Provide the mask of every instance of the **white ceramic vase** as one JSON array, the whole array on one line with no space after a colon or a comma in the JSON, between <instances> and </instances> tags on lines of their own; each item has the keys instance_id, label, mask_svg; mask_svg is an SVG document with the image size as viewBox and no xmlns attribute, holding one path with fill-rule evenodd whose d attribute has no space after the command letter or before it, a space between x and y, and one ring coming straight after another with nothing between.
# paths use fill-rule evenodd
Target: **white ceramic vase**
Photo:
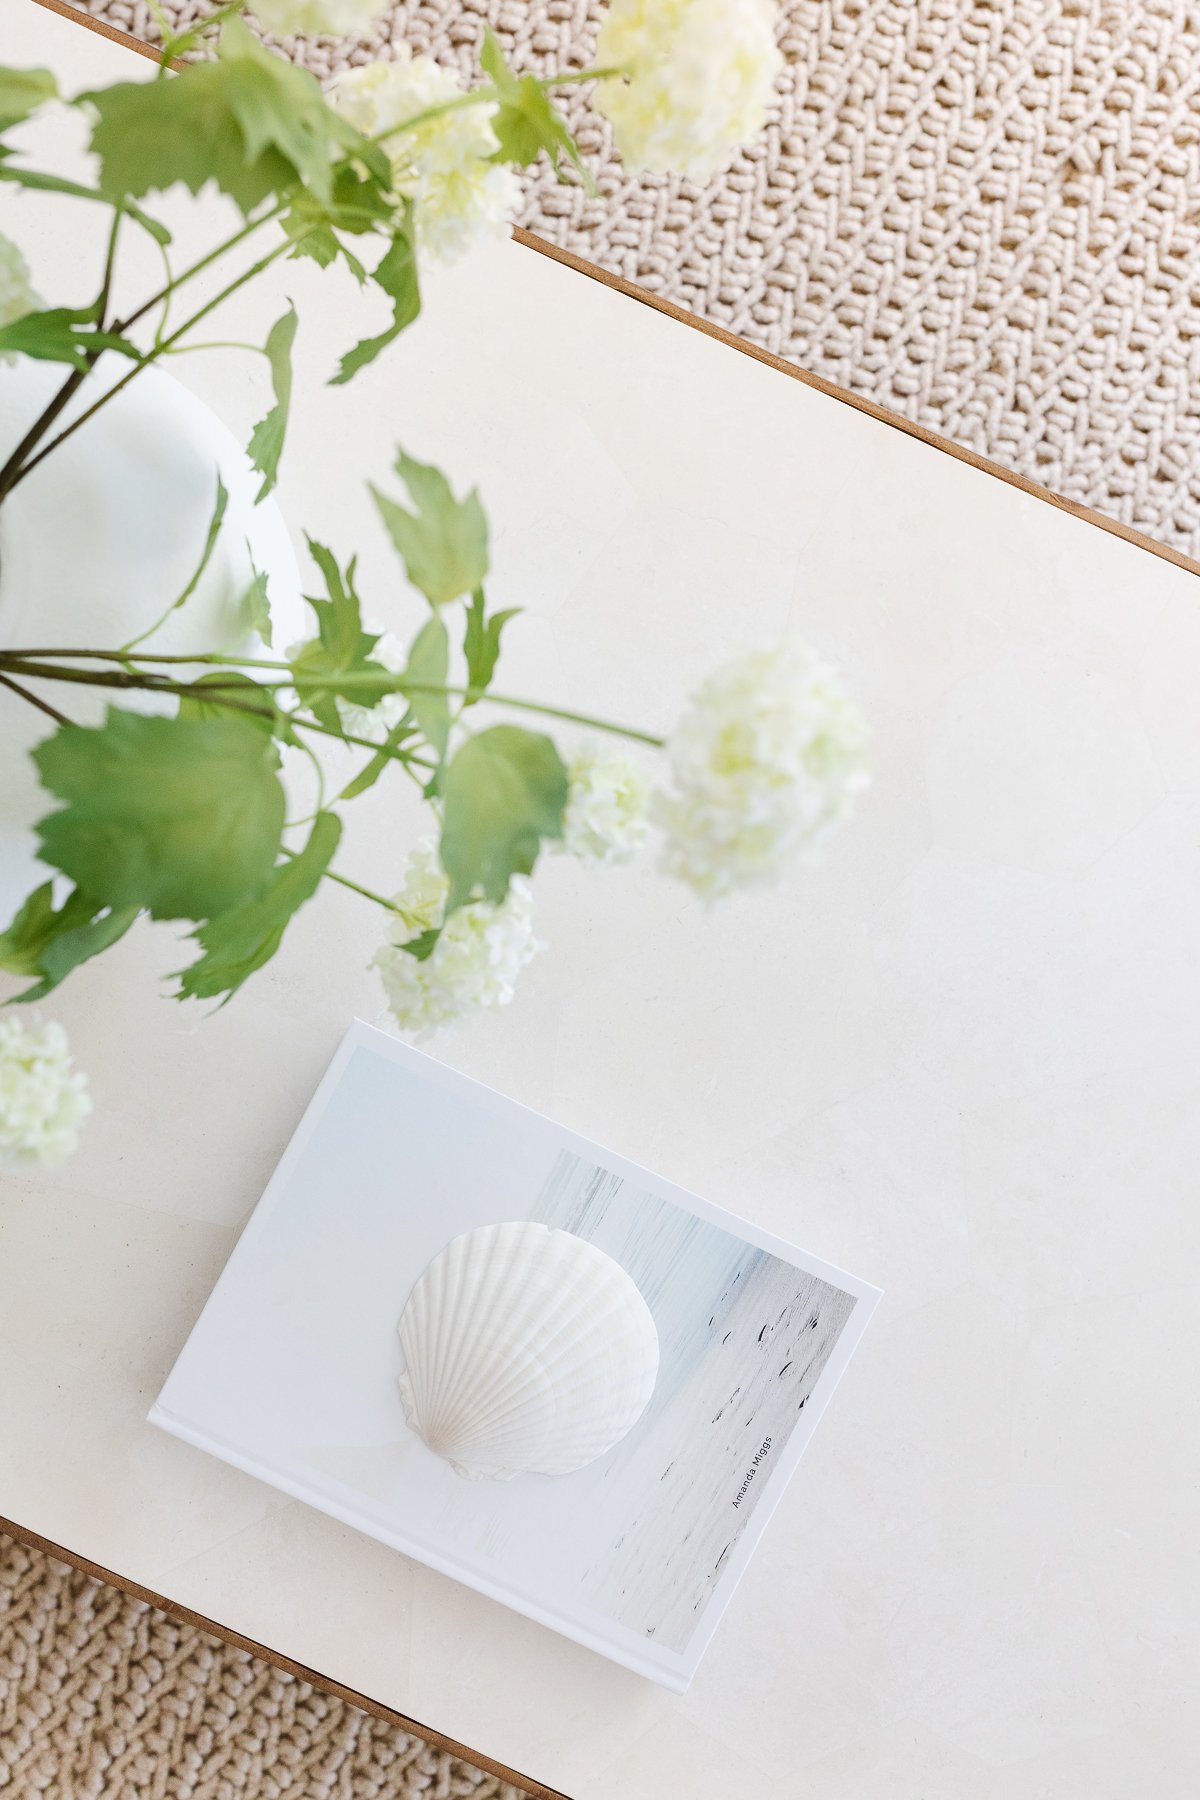
<instances>
[{"instance_id":1,"label":"white ceramic vase","mask_svg":"<svg viewBox=\"0 0 1200 1800\"><path fill-rule=\"evenodd\" d=\"M250 625L246 597L255 570L265 571L276 645L304 635L297 565L286 527L273 498L254 503L261 480L228 430L192 392L154 366L145 371L32 472L0 506L0 648L118 648L146 629L183 592L200 561L216 498L218 473L230 496L221 530L198 587L144 647L166 653L223 650L265 654ZM50 806L28 754L54 722L0 686L0 930L28 892L50 873L37 858L33 823ZM0 465L7 457L65 378L62 368L22 358L0 369ZM109 701L150 710L174 703L64 684L29 683L71 719L84 724L99 722ZM58 424L75 417L129 366L114 357L102 359Z\"/></svg>"}]
</instances>

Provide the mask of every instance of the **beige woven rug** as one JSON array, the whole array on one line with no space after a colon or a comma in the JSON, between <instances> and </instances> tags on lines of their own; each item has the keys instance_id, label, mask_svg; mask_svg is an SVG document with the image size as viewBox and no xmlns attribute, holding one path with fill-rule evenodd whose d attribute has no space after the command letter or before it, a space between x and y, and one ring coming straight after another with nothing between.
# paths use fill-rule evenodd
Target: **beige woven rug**
<instances>
[{"instance_id":1,"label":"beige woven rug","mask_svg":"<svg viewBox=\"0 0 1200 1800\"><path fill-rule=\"evenodd\" d=\"M597 200L542 173L532 179L524 221L532 229L878 402L1182 549L1200 554L1200 7L1195 0L782 0L778 32L788 63L776 124L710 187L624 174L581 90L569 105L602 192ZM291 44L292 53L319 73L384 53L401 38L470 74L486 19L529 68L587 59L604 0L398 0L373 37L350 51L317 41ZM90 11L152 41L157 34L145 0L83 0ZM176 20L206 9L206 0L164 0Z\"/></svg>"},{"instance_id":2,"label":"beige woven rug","mask_svg":"<svg viewBox=\"0 0 1200 1800\"><path fill-rule=\"evenodd\" d=\"M261 1661L0 1534L0 1792L9 1800L487 1800L525 1800L518 1789Z\"/></svg>"}]
</instances>

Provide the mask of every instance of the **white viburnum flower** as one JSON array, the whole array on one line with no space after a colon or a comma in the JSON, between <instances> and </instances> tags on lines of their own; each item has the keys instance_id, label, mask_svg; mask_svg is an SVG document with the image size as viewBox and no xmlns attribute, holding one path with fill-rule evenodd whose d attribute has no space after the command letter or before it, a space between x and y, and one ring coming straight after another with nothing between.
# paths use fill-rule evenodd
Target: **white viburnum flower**
<instances>
[{"instance_id":1,"label":"white viburnum flower","mask_svg":"<svg viewBox=\"0 0 1200 1800\"><path fill-rule=\"evenodd\" d=\"M400 1028L420 1040L476 1011L510 1003L518 974L542 947L533 934L531 886L523 876L512 876L505 901L498 905L479 900L455 911L443 925L449 883L432 842L423 842L412 851L403 886L393 901L399 912L390 919L385 944L376 952L371 965L379 970L390 1008ZM421 961L401 946L437 926L444 927L431 954Z\"/></svg>"},{"instance_id":2,"label":"white viburnum flower","mask_svg":"<svg viewBox=\"0 0 1200 1800\"><path fill-rule=\"evenodd\" d=\"M6 326L40 308L41 302L31 283L30 273L22 253L18 246L0 232L0 327ZM0 365L15 361L15 354L0 352Z\"/></svg>"},{"instance_id":3,"label":"white viburnum flower","mask_svg":"<svg viewBox=\"0 0 1200 1800\"><path fill-rule=\"evenodd\" d=\"M327 35L338 38L363 34L374 22L385 8L388 0L251 0L250 10L263 28L274 37Z\"/></svg>"},{"instance_id":4,"label":"white viburnum flower","mask_svg":"<svg viewBox=\"0 0 1200 1800\"><path fill-rule=\"evenodd\" d=\"M92 1109L85 1076L74 1072L66 1033L58 1023L35 1020L28 1025L11 1014L0 1016L0 1158L11 1163L52 1166L75 1150L79 1127Z\"/></svg>"},{"instance_id":5,"label":"white viburnum flower","mask_svg":"<svg viewBox=\"0 0 1200 1800\"><path fill-rule=\"evenodd\" d=\"M831 823L848 812L856 795L868 784L866 724L832 668L800 644L785 644L774 650L747 652L710 677L692 698L667 746L673 778L672 792L656 795L652 813L665 832L663 866L709 900L742 885L772 879Z\"/></svg>"},{"instance_id":6,"label":"white viburnum flower","mask_svg":"<svg viewBox=\"0 0 1200 1800\"><path fill-rule=\"evenodd\" d=\"M506 235L521 198L521 184L513 168L489 160L499 145L491 122L496 105L483 102L447 112L385 140L396 191L414 201L418 242L436 260L449 263L480 242ZM396 60L350 69L333 84L327 98L366 137L388 132L403 123L464 94L455 76L424 55L413 56L409 46L400 44Z\"/></svg>"},{"instance_id":7,"label":"white viburnum flower","mask_svg":"<svg viewBox=\"0 0 1200 1800\"><path fill-rule=\"evenodd\" d=\"M569 795L564 817L563 849L589 865L606 866L628 861L644 843L647 834L650 785L644 769L627 756L602 752L586 745L568 763Z\"/></svg>"},{"instance_id":8,"label":"white viburnum flower","mask_svg":"<svg viewBox=\"0 0 1200 1800\"><path fill-rule=\"evenodd\" d=\"M774 36L775 10L770 0L614 0L598 34L597 64L629 71L598 83L594 103L611 123L616 146L625 164L633 171L678 172L702 183L728 164L737 146L755 137L765 123L776 77L784 64Z\"/></svg>"}]
</instances>

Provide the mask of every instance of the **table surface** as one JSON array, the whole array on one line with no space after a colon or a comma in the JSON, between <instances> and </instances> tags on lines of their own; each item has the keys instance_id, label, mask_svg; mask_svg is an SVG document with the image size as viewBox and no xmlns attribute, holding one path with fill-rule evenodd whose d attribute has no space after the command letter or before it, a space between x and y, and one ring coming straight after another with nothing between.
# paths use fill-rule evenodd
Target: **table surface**
<instances>
[{"instance_id":1,"label":"table surface","mask_svg":"<svg viewBox=\"0 0 1200 1800\"><path fill-rule=\"evenodd\" d=\"M351 1014L380 1021L371 908L338 890L301 914L280 957L223 1012L204 1019L161 996L180 954L170 927L142 927L55 997L97 1099L82 1154L53 1177L6 1177L0 1197L0 1514L578 1799L821 1795L823 1800L1076 1800L1193 1793L1200 1578L1196 1553L1200 1107L1200 590L1190 574L524 248L505 244L433 282L426 314L370 376L337 391L320 385L347 340L347 290L292 265L229 322L258 341L288 292L301 311L301 360L281 500L290 523L362 553L365 591L401 630L415 622L362 484L386 471L396 442L480 485L495 525L495 602L528 608L509 653L508 686L665 727L700 674L730 651L793 626L841 663L874 724L876 782L857 819L787 888L706 911L646 870L591 877L559 858L538 877L541 934L551 942L511 1008L434 1045L454 1065L884 1287L885 1300L686 1697L675 1697L148 1426L144 1416ZM50 63L69 89L146 71L129 51L21 0L0 0L6 60ZM98 220L3 197L0 225L21 238L45 292L92 283ZM344 863L374 886L394 882L416 815L383 783L353 819ZM182 359L179 373L241 434L265 408L265 370L232 352ZM78 127L63 115L32 135L60 171L83 166ZM209 240L218 207L166 203L184 247Z\"/></svg>"}]
</instances>

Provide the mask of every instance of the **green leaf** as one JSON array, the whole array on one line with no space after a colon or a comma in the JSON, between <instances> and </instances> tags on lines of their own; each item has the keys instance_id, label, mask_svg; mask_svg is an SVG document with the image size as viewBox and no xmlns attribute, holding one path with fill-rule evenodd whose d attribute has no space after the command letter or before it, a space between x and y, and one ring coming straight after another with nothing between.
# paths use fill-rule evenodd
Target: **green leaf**
<instances>
[{"instance_id":1,"label":"green leaf","mask_svg":"<svg viewBox=\"0 0 1200 1800\"><path fill-rule=\"evenodd\" d=\"M360 602L354 584L355 560L351 560L343 574L329 549L308 538L309 549L324 578L329 599L322 600L307 596L316 617L318 632L290 662L294 684L305 705L326 728L342 735L343 729L336 700L339 693L369 708L395 689L395 675L369 658L379 636L362 631ZM338 682L346 673L356 677L352 683Z\"/></svg>"},{"instance_id":2,"label":"green leaf","mask_svg":"<svg viewBox=\"0 0 1200 1800\"><path fill-rule=\"evenodd\" d=\"M342 358L337 374L332 379L330 385L340 385L349 381L355 373L375 359L419 315L421 303L416 253L409 206L403 227L395 232L387 249L370 278L392 299L394 314L392 325L380 335L360 342ZM342 245L342 255L350 258Z\"/></svg>"},{"instance_id":3,"label":"green leaf","mask_svg":"<svg viewBox=\"0 0 1200 1800\"><path fill-rule=\"evenodd\" d=\"M94 359L104 350L114 350L136 361L142 360L142 351L121 335L97 329L95 309L70 309L62 307L28 313L0 328L0 353L17 352L36 359L66 364L77 371L86 372Z\"/></svg>"},{"instance_id":4,"label":"green leaf","mask_svg":"<svg viewBox=\"0 0 1200 1800\"><path fill-rule=\"evenodd\" d=\"M59 910L54 908L52 880L47 882L30 895L7 930L0 937L0 967L18 975L36 977L34 984L13 998L19 1003L42 999L82 962L106 949L127 931L140 909L136 906L110 908L73 889Z\"/></svg>"},{"instance_id":5,"label":"green leaf","mask_svg":"<svg viewBox=\"0 0 1200 1800\"><path fill-rule=\"evenodd\" d=\"M480 588L475 590L467 612L464 639L464 650L467 664L468 686L477 689L486 689L490 682L499 657L501 635L504 625L523 609L517 608L506 609L486 618L484 591ZM475 704L476 696L466 703Z\"/></svg>"},{"instance_id":6,"label":"green leaf","mask_svg":"<svg viewBox=\"0 0 1200 1800\"><path fill-rule=\"evenodd\" d=\"M499 145L491 160L525 166L533 163L544 149L561 180L560 158L565 157L580 171L589 187L594 188L563 115L553 103L537 78L528 74L518 77L508 66L498 39L488 26L480 59L484 71L490 76L499 93L499 104L491 121Z\"/></svg>"},{"instance_id":7,"label":"green leaf","mask_svg":"<svg viewBox=\"0 0 1200 1800\"><path fill-rule=\"evenodd\" d=\"M236 711L236 716L267 737L274 735L276 720L272 693L238 670L213 670L190 684L190 691L179 698L178 717L185 719L227 719L235 709L205 697L205 690L221 689L228 698L245 702L261 710L263 716L249 711Z\"/></svg>"},{"instance_id":8,"label":"green leaf","mask_svg":"<svg viewBox=\"0 0 1200 1800\"><path fill-rule=\"evenodd\" d=\"M101 162L100 188L111 200L137 198L181 182L196 195L211 180L248 215L268 196L285 193L298 183L298 170L278 149L270 145L252 158L231 105L225 63L205 62L189 65L171 80L118 83L80 96L97 114L90 144Z\"/></svg>"},{"instance_id":9,"label":"green leaf","mask_svg":"<svg viewBox=\"0 0 1200 1800\"><path fill-rule=\"evenodd\" d=\"M250 721L229 713L218 719L149 716L110 708L102 727L62 726L32 752L44 787L66 804L38 824L42 857L94 897L114 907L143 906L156 918L206 919L254 896L268 880L279 850L285 807L277 750Z\"/></svg>"},{"instance_id":10,"label":"green leaf","mask_svg":"<svg viewBox=\"0 0 1200 1800\"><path fill-rule=\"evenodd\" d=\"M265 888L256 898L224 912L203 925L193 934L205 953L181 972L178 997L211 998L223 993L227 999L276 953L289 922L301 905L312 897L336 850L341 834L341 823L335 813L319 812L303 850L275 867Z\"/></svg>"},{"instance_id":11,"label":"green leaf","mask_svg":"<svg viewBox=\"0 0 1200 1800\"><path fill-rule=\"evenodd\" d=\"M272 647L273 627L269 604L268 577L266 570L259 570L254 564L250 546L247 541L247 552L250 557L253 578L244 598L250 624L265 646Z\"/></svg>"},{"instance_id":12,"label":"green leaf","mask_svg":"<svg viewBox=\"0 0 1200 1800\"><path fill-rule=\"evenodd\" d=\"M152 637L172 613L182 607L195 591L207 567L218 539L227 508L229 495L218 472L215 499L200 557L191 577L178 597L144 630L120 647L127 652Z\"/></svg>"},{"instance_id":13,"label":"green leaf","mask_svg":"<svg viewBox=\"0 0 1200 1800\"><path fill-rule=\"evenodd\" d=\"M301 189L281 221L285 232L294 242L293 256L307 256L326 268L340 255L362 286L369 279L366 268L337 235L340 231L349 235L376 234L382 226L390 238L398 233L411 238L411 202L397 199L390 187L390 167L385 156L378 171L364 167L365 156L359 151L352 162L343 162L334 168L332 199L323 202Z\"/></svg>"},{"instance_id":14,"label":"green leaf","mask_svg":"<svg viewBox=\"0 0 1200 1800\"><path fill-rule=\"evenodd\" d=\"M411 646L405 673L413 681L444 687L447 681L449 664L449 638L441 618L435 614L424 625ZM445 693L412 692L407 698L421 731L441 761L445 756L450 730L449 702Z\"/></svg>"},{"instance_id":15,"label":"green leaf","mask_svg":"<svg viewBox=\"0 0 1200 1800\"><path fill-rule=\"evenodd\" d=\"M20 69L0 66L0 131L4 131L23 120L49 99L55 98L58 92L55 78L50 70L43 68Z\"/></svg>"},{"instance_id":16,"label":"green leaf","mask_svg":"<svg viewBox=\"0 0 1200 1800\"><path fill-rule=\"evenodd\" d=\"M91 144L101 163L100 187L111 199L138 198L181 182L196 194L210 181L229 194L246 215L269 196L292 196L303 186L324 203L334 198L334 167L351 154L374 166L381 155L326 103L314 76L262 48L240 20L230 17L223 28L219 59L186 65L173 80L121 83L80 96L97 114Z\"/></svg>"},{"instance_id":17,"label":"green leaf","mask_svg":"<svg viewBox=\"0 0 1200 1800\"><path fill-rule=\"evenodd\" d=\"M331 551L310 537L306 537L310 552L325 582L328 600L308 599L317 617L319 641L333 660L331 666L343 670L367 656L377 641L377 637L362 632L361 605L354 583L356 560L352 559L343 575Z\"/></svg>"},{"instance_id":18,"label":"green leaf","mask_svg":"<svg viewBox=\"0 0 1200 1800\"><path fill-rule=\"evenodd\" d=\"M254 429L247 449L251 464L265 477L256 496L256 504L260 503L275 484L284 441L291 399L292 381L291 354L298 322L293 303L289 302L288 311L275 323L268 335L264 351L270 366L276 403Z\"/></svg>"},{"instance_id":19,"label":"green leaf","mask_svg":"<svg viewBox=\"0 0 1200 1800\"><path fill-rule=\"evenodd\" d=\"M473 489L462 502L456 500L444 475L433 466L421 464L400 451L394 468L406 485L416 511L412 513L371 486L376 506L402 558L410 581L437 607L479 587L488 571L488 524L477 491Z\"/></svg>"},{"instance_id":20,"label":"green leaf","mask_svg":"<svg viewBox=\"0 0 1200 1800\"><path fill-rule=\"evenodd\" d=\"M431 956L441 935L442 927L438 926L427 930L407 940L399 947L419 961L425 961Z\"/></svg>"},{"instance_id":21,"label":"green leaf","mask_svg":"<svg viewBox=\"0 0 1200 1800\"><path fill-rule=\"evenodd\" d=\"M449 911L480 895L496 904L504 899L512 874L531 872L543 839L561 838L568 791L568 776L553 742L546 736L503 724L467 739L449 763L443 777L444 820L440 856L450 882Z\"/></svg>"},{"instance_id":22,"label":"green leaf","mask_svg":"<svg viewBox=\"0 0 1200 1800\"><path fill-rule=\"evenodd\" d=\"M97 189L50 174L15 166L8 162L0 162L0 180L9 181L31 190L52 192L100 203L107 206L112 204L111 197ZM145 230L164 248L172 242L168 228L128 201L124 210L129 217Z\"/></svg>"},{"instance_id":23,"label":"green leaf","mask_svg":"<svg viewBox=\"0 0 1200 1800\"><path fill-rule=\"evenodd\" d=\"M328 107L315 76L266 50L238 16L226 20L221 34L220 57L230 110L241 131L248 160L253 161L269 151L281 154L301 178L307 188L320 198L333 197L332 151L343 141L345 123Z\"/></svg>"}]
</instances>

